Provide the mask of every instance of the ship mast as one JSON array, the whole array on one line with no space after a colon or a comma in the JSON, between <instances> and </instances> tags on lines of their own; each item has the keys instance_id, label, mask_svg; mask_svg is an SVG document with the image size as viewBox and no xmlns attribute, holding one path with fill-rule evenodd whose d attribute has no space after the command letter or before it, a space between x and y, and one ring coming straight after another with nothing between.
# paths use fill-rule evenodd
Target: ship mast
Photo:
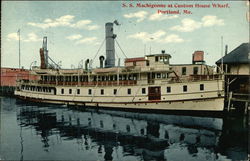
<instances>
[{"instance_id":1,"label":"ship mast","mask_svg":"<svg viewBox=\"0 0 250 161\"><path fill-rule=\"evenodd\" d=\"M19 70L21 66L20 50L20 29L18 29L18 33L17 31L19 39Z\"/></svg>"}]
</instances>

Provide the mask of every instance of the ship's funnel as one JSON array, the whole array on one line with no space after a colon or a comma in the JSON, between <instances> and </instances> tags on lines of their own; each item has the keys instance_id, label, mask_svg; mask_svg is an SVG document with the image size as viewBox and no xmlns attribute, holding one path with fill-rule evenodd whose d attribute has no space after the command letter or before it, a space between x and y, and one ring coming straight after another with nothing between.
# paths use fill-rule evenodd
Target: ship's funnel
<instances>
[{"instance_id":1,"label":"ship's funnel","mask_svg":"<svg viewBox=\"0 0 250 161\"><path fill-rule=\"evenodd\" d=\"M115 65L115 53L114 40L116 37L115 33L114 35L113 32L113 23L110 22L105 24L106 41L106 58L105 67L114 67Z\"/></svg>"},{"instance_id":2,"label":"ship's funnel","mask_svg":"<svg viewBox=\"0 0 250 161\"><path fill-rule=\"evenodd\" d=\"M229 54L228 53L228 45L226 45L225 48L225 55Z\"/></svg>"},{"instance_id":3,"label":"ship's funnel","mask_svg":"<svg viewBox=\"0 0 250 161\"><path fill-rule=\"evenodd\" d=\"M103 57L105 56L101 56L99 57L100 63L100 68L103 68L104 67L103 63L105 58Z\"/></svg>"},{"instance_id":4,"label":"ship's funnel","mask_svg":"<svg viewBox=\"0 0 250 161\"><path fill-rule=\"evenodd\" d=\"M88 70L89 59L88 58L85 62L85 70Z\"/></svg>"}]
</instances>

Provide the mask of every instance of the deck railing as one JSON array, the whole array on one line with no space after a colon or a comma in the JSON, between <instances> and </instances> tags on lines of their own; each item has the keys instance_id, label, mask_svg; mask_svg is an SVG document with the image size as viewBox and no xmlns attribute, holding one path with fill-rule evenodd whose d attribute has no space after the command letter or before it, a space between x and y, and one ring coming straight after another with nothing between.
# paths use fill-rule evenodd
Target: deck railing
<instances>
[{"instance_id":1,"label":"deck railing","mask_svg":"<svg viewBox=\"0 0 250 161\"><path fill-rule=\"evenodd\" d=\"M172 83L185 82L200 81L204 81L208 80L206 81L213 80L218 80L222 79L222 75L189 75L191 76L179 77L180 78L175 77L171 78L172 79L168 82Z\"/></svg>"},{"instance_id":2,"label":"deck railing","mask_svg":"<svg viewBox=\"0 0 250 161\"><path fill-rule=\"evenodd\" d=\"M36 84L53 85L71 86L77 86L75 85L82 86L112 86L123 85L121 86L130 85L136 85L137 83L137 81L135 80L128 80L112 81L100 81L84 82L71 82L55 81L44 81L40 80L38 81L30 80L32 81L26 80L19 80L19 82L25 83Z\"/></svg>"},{"instance_id":3,"label":"deck railing","mask_svg":"<svg viewBox=\"0 0 250 161\"><path fill-rule=\"evenodd\" d=\"M89 82L73 81L69 82L65 81L52 81L34 80L29 80L25 79L27 80L19 80L19 82L30 84L37 84L52 85L71 86L119 86L135 85L137 84L137 80L132 80L106 81L93 81ZM158 79L161 81L171 83L191 82L196 81L222 80L222 75L189 75L191 76L181 77L177 78L177 77L162 79ZM156 79L151 79L149 80L148 80L147 84L154 84L155 80L158 80Z\"/></svg>"}]
</instances>

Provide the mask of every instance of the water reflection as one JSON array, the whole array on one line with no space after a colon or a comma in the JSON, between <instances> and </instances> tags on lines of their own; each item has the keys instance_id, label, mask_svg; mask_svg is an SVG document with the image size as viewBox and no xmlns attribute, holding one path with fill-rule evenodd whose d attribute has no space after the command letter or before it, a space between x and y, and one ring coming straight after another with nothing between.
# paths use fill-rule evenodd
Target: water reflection
<instances>
[{"instance_id":1,"label":"water reflection","mask_svg":"<svg viewBox=\"0 0 250 161\"><path fill-rule=\"evenodd\" d=\"M236 126L238 130L233 130L231 124L236 120L227 120L220 118L185 116L158 114L153 114L134 112L128 112L105 110L99 110L87 109L83 111L69 109L65 107L53 106L40 107L30 104L18 104L18 108L16 112L18 124L21 127L27 129L34 129L36 133L34 135L39 136L44 151L48 153L53 152L53 147L57 144L64 147L66 143L72 147L72 151L63 151L62 155L66 155L74 151L83 155L81 157L76 155L74 159L79 160L83 156L88 160L223 160L228 159L239 160L246 159L246 149L244 142L247 137L239 129L239 125ZM238 140L231 141L232 136L238 136ZM235 150L230 148L239 148ZM25 158L28 159L36 159L34 158ZM73 149L77 146L77 150Z\"/></svg>"}]
</instances>

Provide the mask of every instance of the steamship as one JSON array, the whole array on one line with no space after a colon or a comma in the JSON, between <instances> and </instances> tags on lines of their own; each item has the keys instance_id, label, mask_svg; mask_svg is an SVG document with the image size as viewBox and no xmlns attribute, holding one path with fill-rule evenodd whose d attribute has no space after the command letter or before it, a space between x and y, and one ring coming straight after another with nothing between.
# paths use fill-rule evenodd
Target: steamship
<instances>
[{"instance_id":1,"label":"steamship","mask_svg":"<svg viewBox=\"0 0 250 161\"><path fill-rule=\"evenodd\" d=\"M102 108L130 109L145 110L161 110L194 111L223 111L224 104L223 75L216 71L210 66L205 64L203 51L195 51L192 56L193 60L192 64L170 64L171 55L162 51L156 54L150 54L143 57L130 58L126 58L124 62L124 66L115 66L115 42L116 36L113 32L115 22L110 22L105 24L106 54L106 59L103 55L99 57L100 63L100 67L96 68L91 68L91 62L88 58L85 62L85 68L71 69L61 69L58 67L50 65L47 47L47 37L44 37L43 46L40 50L41 67L32 67L31 74L37 76L38 80L18 80L15 95L22 99L32 101L50 103L72 105L76 105L83 108L87 107Z\"/></svg>"}]
</instances>

